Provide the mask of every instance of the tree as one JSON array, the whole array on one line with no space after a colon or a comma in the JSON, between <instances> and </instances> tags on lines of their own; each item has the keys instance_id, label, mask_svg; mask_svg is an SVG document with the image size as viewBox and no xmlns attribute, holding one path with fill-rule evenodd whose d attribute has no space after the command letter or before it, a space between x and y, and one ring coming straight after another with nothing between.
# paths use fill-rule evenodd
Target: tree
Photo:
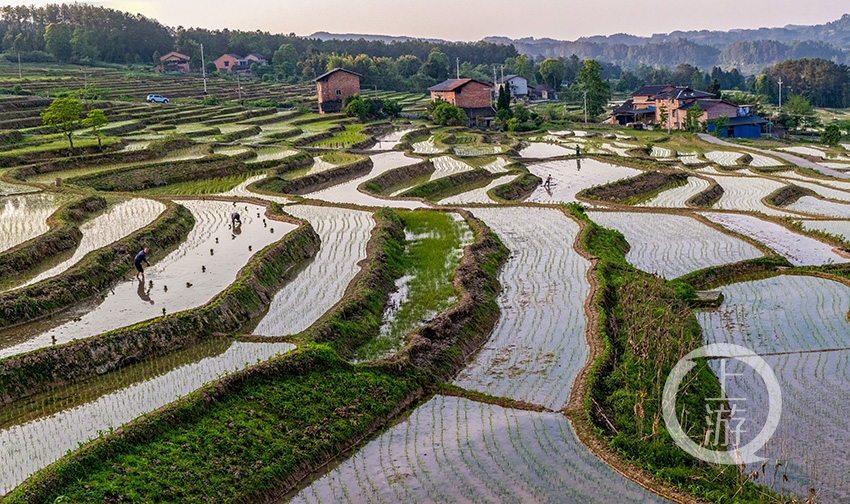
<instances>
[{"instance_id":1,"label":"tree","mask_svg":"<svg viewBox=\"0 0 850 504\"><path fill-rule=\"evenodd\" d=\"M721 132L727 125L729 121L728 117L724 115L720 116L708 122L715 125L715 136L719 137L721 136Z\"/></svg>"},{"instance_id":2,"label":"tree","mask_svg":"<svg viewBox=\"0 0 850 504\"><path fill-rule=\"evenodd\" d=\"M497 111L510 109L510 97L509 93L506 89L506 87L503 83L500 87L499 85L497 100Z\"/></svg>"},{"instance_id":3,"label":"tree","mask_svg":"<svg viewBox=\"0 0 850 504\"><path fill-rule=\"evenodd\" d=\"M698 132L701 128L700 119L703 114L703 110L702 110L697 102L694 102L692 106L688 108L686 112L685 125L685 129L690 132Z\"/></svg>"},{"instance_id":4,"label":"tree","mask_svg":"<svg viewBox=\"0 0 850 504\"><path fill-rule=\"evenodd\" d=\"M92 129L92 133L97 137L99 150L102 150L101 137L101 127L105 125L109 122L105 115L104 111L100 109L93 109L88 112L86 117L83 121L83 125Z\"/></svg>"},{"instance_id":5,"label":"tree","mask_svg":"<svg viewBox=\"0 0 850 504\"><path fill-rule=\"evenodd\" d=\"M461 126L466 125L468 120L466 114L462 109L447 102L443 102L434 109L433 115L433 119L436 124L451 126Z\"/></svg>"},{"instance_id":6,"label":"tree","mask_svg":"<svg viewBox=\"0 0 850 504\"><path fill-rule=\"evenodd\" d=\"M358 95L348 96L344 101L344 107L345 113L349 116L354 116L363 121L376 117L378 114L378 106L375 101L369 98L365 98Z\"/></svg>"},{"instance_id":7,"label":"tree","mask_svg":"<svg viewBox=\"0 0 850 504\"><path fill-rule=\"evenodd\" d=\"M716 98L721 98L721 87L718 79L713 79L710 85L707 87L706 92L712 93Z\"/></svg>"},{"instance_id":8,"label":"tree","mask_svg":"<svg viewBox=\"0 0 850 504\"><path fill-rule=\"evenodd\" d=\"M82 62L92 62L98 60L100 53L96 43L96 34L94 31L84 30L80 28L76 28L70 41L72 49L72 55L74 60Z\"/></svg>"},{"instance_id":9,"label":"tree","mask_svg":"<svg viewBox=\"0 0 850 504\"><path fill-rule=\"evenodd\" d=\"M450 62L448 56L436 48L435 48L430 51L426 62L422 67L422 71L428 76L438 80L444 80L448 78L450 67Z\"/></svg>"},{"instance_id":10,"label":"tree","mask_svg":"<svg viewBox=\"0 0 850 504\"><path fill-rule=\"evenodd\" d=\"M60 130L67 136L69 141L71 154L73 154L73 143L72 136L74 129L80 126L82 110L82 105L78 100L71 98L56 98L41 115L45 125L58 126Z\"/></svg>"},{"instance_id":11,"label":"tree","mask_svg":"<svg viewBox=\"0 0 850 504\"><path fill-rule=\"evenodd\" d=\"M292 44L281 44L272 56L272 64L287 76L293 75L296 69L298 61L298 53Z\"/></svg>"},{"instance_id":12,"label":"tree","mask_svg":"<svg viewBox=\"0 0 850 504\"><path fill-rule=\"evenodd\" d=\"M841 131L838 124L830 124L825 127L825 129L821 136L821 143L834 147L838 145L841 139Z\"/></svg>"},{"instance_id":13,"label":"tree","mask_svg":"<svg viewBox=\"0 0 850 504\"><path fill-rule=\"evenodd\" d=\"M809 100L799 95L790 95L784 103L779 115L778 121L784 125L788 130L795 130L816 127L819 123L816 117L815 112Z\"/></svg>"},{"instance_id":14,"label":"tree","mask_svg":"<svg viewBox=\"0 0 850 504\"><path fill-rule=\"evenodd\" d=\"M393 118L398 117L402 110L403 110L403 106L396 100L385 100L383 103L383 109L384 113Z\"/></svg>"},{"instance_id":15,"label":"tree","mask_svg":"<svg viewBox=\"0 0 850 504\"><path fill-rule=\"evenodd\" d=\"M595 117L604 112L611 94L609 85L601 76L602 66L595 60L585 60L576 78L575 83L578 91L587 93L587 110L590 115Z\"/></svg>"},{"instance_id":16,"label":"tree","mask_svg":"<svg viewBox=\"0 0 850 504\"><path fill-rule=\"evenodd\" d=\"M666 104L662 103L658 109L660 119L660 123L661 127L666 127L669 119L668 114L668 108Z\"/></svg>"},{"instance_id":17,"label":"tree","mask_svg":"<svg viewBox=\"0 0 850 504\"><path fill-rule=\"evenodd\" d=\"M557 91L559 90L561 81L563 80L566 74L566 68L563 62L557 58L550 58L545 60L541 63L539 71L541 76L547 84L551 83L552 87Z\"/></svg>"},{"instance_id":18,"label":"tree","mask_svg":"<svg viewBox=\"0 0 850 504\"><path fill-rule=\"evenodd\" d=\"M72 44L71 46L72 33L71 28L67 25L63 23L51 23L46 28L43 36L45 43L45 49L56 57L57 60L65 62L70 61L72 54Z\"/></svg>"},{"instance_id":19,"label":"tree","mask_svg":"<svg viewBox=\"0 0 850 504\"><path fill-rule=\"evenodd\" d=\"M207 61L205 64L205 71L207 75L215 73L217 71L217 67L213 61Z\"/></svg>"}]
</instances>

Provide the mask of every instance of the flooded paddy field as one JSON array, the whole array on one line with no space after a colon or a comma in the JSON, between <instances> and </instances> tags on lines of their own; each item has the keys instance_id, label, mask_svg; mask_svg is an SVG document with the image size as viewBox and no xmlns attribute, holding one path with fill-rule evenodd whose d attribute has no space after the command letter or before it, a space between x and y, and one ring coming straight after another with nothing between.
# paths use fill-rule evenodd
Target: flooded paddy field
<instances>
[{"instance_id":1,"label":"flooded paddy field","mask_svg":"<svg viewBox=\"0 0 850 504\"><path fill-rule=\"evenodd\" d=\"M691 217L667 214L610 212L588 212L588 216L599 225L622 232L631 247L626 256L627 261L639 269L670 279L707 267L756 258L764 255L756 247L742 240L723 233Z\"/></svg>"},{"instance_id":2,"label":"flooded paddy field","mask_svg":"<svg viewBox=\"0 0 850 504\"><path fill-rule=\"evenodd\" d=\"M47 232L49 228L47 221L48 217L60 208L63 202L62 197L49 193L35 193L5 196L0 197L0 253Z\"/></svg>"},{"instance_id":3,"label":"flooded paddy field","mask_svg":"<svg viewBox=\"0 0 850 504\"><path fill-rule=\"evenodd\" d=\"M686 208L688 200L709 188L711 184L708 180L698 177L690 176L685 185L673 188L663 191L653 198L637 206L654 207L677 208Z\"/></svg>"},{"instance_id":4,"label":"flooded paddy field","mask_svg":"<svg viewBox=\"0 0 850 504\"><path fill-rule=\"evenodd\" d=\"M720 199L712 208L718 209L760 212L769 215L789 215L789 213L771 208L764 204L761 200L786 185L780 182L759 177L739 177L710 175L723 187L724 192Z\"/></svg>"},{"instance_id":5,"label":"flooded paddy field","mask_svg":"<svg viewBox=\"0 0 850 504\"><path fill-rule=\"evenodd\" d=\"M493 199L489 197L488 192L492 189L500 185L506 184L520 177L521 175L512 176L508 175L493 180L486 186L474 189L452 196L443 199L439 201L439 205L459 205L471 203L494 203Z\"/></svg>"},{"instance_id":6,"label":"flooded paddy field","mask_svg":"<svg viewBox=\"0 0 850 504\"><path fill-rule=\"evenodd\" d=\"M526 200L531 202L548 203L571 202L576 200L576 196L581 190L638 175L642 171L630 168L611 164L588 158L554 161L529 165L528 171L544 180L551 174L552 180L550 187L539 186Z\"/></svg>"},{"instance_id":7,"label":"flooded paddy field","mask_svg":"<svg viewBox=\"0 0 850 504\"><path fill-rule=\"evenodd\" d=\"M297 226L293 224L270 220L264 225L264 207L241 203L237 206L230 202L216 201L187 200L177 202L189 208L195 219L195 225L183 243L175 250L163 258L155 258L151 266L146 268L144 282L132 278L118 283L93 307L91 302L48 320L8 329L0 332L0 356L10 356L59 343L63 343L92 336L169 313L173 313L203 305L233 282L237 273L253 255L266 246L280 239ZM230 229L230 215L236 208L243 215L241 229Z\"/></svg>"}]
</instances>

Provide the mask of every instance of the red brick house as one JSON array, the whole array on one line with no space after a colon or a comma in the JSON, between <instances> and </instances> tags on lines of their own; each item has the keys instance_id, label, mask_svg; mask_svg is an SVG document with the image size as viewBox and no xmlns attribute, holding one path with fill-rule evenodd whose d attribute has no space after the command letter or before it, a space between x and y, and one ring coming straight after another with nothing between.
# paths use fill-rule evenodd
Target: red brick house
<instances>
[{"instance_id":1,"label":"red brick house","mask_svg":"<svg viewBox=\"0 0 850 504\"><path fill-rule=\"evenodd\" d=\"M254 53L248 54L245 58L249 66L253 63L257 63L260 66L268 66L268 59L261 55Z\"/></svg>"},{"instance_id":2,"label":"red brick house","mask_svg":"<svg viewBox=\"0 0 850 504\"><path fill-rule=\"evenodd\" d=\"M250 62L246 59L240 56L233 54L224 54L214 61L217 71L230 73L234 72L241 73L247 73L250 69Z\"/></svg>"},{"instance_id":3,"label":"red brick house","mask_svg":"<svg viewBox=\"0 0 850 504\"><path fill-rule=\"evenodd\" d=\"M320 114L339 112L342 108L343 100L347 97L359 94L360 90L360 83L361 75L351 71L339 68L334 69L319 76L315 80L317 89L319 112Z\"/></svg>"},{"instance_id":4,"label":"red brick house","mask_svg":"<svg viewBox=\"0 0 850 504\"><path fill-rule=\"evenodd\" d=\"M190 65L189 67L190 56L173 51L161 56L158 71L176 73L186 74L190 73Z\"/></svg>"},{"instance_id":5,"label":"red brick house","mask_svg":"<svg viewBox=\"0 0 850 504\"><path fill-rule=\"evenodd\" d=\"M440 98L464 110L471 123L475 123L479 118L487 124L492 121L496 114L491 104L491 98L492 84L483 82L473 79L449 79L439 84L428 88L432 101Z\"/></svg>"}]
</instances>

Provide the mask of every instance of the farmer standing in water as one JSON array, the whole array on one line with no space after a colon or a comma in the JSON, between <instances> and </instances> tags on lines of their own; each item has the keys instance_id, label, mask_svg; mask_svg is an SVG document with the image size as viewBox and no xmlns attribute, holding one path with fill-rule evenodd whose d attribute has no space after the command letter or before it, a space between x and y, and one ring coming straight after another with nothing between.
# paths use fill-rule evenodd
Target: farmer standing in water
<instances>
[{"instance_id":1,"label":"farmer standing in water","mask_svg":"<svg viewBox=\"0 0 850 504\"><path fill-rule=\"evenodd\" d=\"M149 251L149 247L145 247L134 257L134 264L137 270L136 279L143 281L145 277L141 262L145 262L149 267L150 265L147 259L147 254Z\"/></svg>"},{"instance_id":2,"label":"farmer standing in water","mask_svg":"<svg viewBox=\"0 0 850 504\"><path fill-rule=\"evenodd\" d=\"M551 178L552 180L551 174L549 174L546 179L544 185L544 187L549 188L551 185Z\"/></svg>"},{"instance_id":3,"label":"farmer standing in water","mask_svg":"<svg viewBox=\"0 0 850 504\"><path fill-rule=\"evenodd\" d=\"M238 225L241 226L241 219L240 215L238 211L234 211L231 215L232 225L234 228Z\"/></svg>"}]
</instances>

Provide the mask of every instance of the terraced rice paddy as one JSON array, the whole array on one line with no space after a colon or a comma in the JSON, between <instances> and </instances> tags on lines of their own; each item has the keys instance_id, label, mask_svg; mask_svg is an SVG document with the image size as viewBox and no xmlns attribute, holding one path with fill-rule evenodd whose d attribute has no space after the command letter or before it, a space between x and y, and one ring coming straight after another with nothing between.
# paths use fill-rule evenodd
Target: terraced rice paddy
<instances>
[{"instance_id":1,"label":"terraced rice paddy","mask_svg":"<svg viewBox=\"0 0 850 504\"><path fill-rule=\"evenodd\" d=\"M451 213L418 211L414 212L400 212L399 215L405 224L405 246L402 276L395 281L396 291L392 294L383 314L381 327L375 338L362 345L355 353L355 361L367 361L391 356L403 347L406 341L405 337L412 331L419 328L457 302L457 295L452 280L463 255L463 249L475 240L468 223L459 214Z\"/></svg>"},{"instance_id":2,"label":"terraced rice paddy","mask_svg":"<svg viewBox=\"0 0 850 504\"><path fill-rule=\"evenodd\" d=\"M105 247L146 226L152 222L167 208L163 203L153 200L141 198L135 198L130 200L117 203L104 213L85 223L80 228L82 238L72 257L29 280L25 285L30 285L59 274L76 264L89 252Z\"/></svg>"},{"instance_id":3,"label":"terraced rice paddy","mask_svg":"<svg viewBox=\"0 0 850 504\"><path fill-rule=\"evenodd\" d=\"M704 163L704 161L699 158L699 154L696 152L677 152L678 158L679 156L679 161L685 165L695 165Z\"/></svg>"},{"instance_id":4,"label":"terraced rice paddy","mask_svg":"<svg viewBox=\"0 0 850 504\"><path fill-rule=\"evenodd\" d=\"M216 194L214 196L232 197L256 198L275 202L281 205L285 205L291 203L290 200L282 196L278 196L261 193L252 192L248 190L248 186L267 177L268 176L264 174L250 177L232 189L228 191Z\"/></svg>"},{"instance_id":5,"label":"terraced rice paddy","mask_svg":"<svg viewBox=\"0 0 850 504\"><path fill-rule=\"evenodd\" d=\"M214 149L214 153L224 155L230 156L234 156L246 153L251 151L251 149L247 147L243 146L228 146L224 147L219 147Z\"/></svg>"},{"instance_id":6,"label":"terraced rice paddy","mask_svg":"<svg viewBox=\"0 0 850 504\"><path fill-rule=\"evenodd\" d=\"M540 404L554 410L562 408L567 402L571 383L587 359L584 306L590 289L585 275L591 264L571 248L579 229L578 225L558 210L535 208L478 208L471 211L498 234L512 254L501 273L502 292L498 299L501 315L490 339L455 381L455 385L492 395Z\"/></svg>"},{"instance_id":7,"label":"terraced rice paddy","mask_svg":"<svg viewBox=\"0 0 850 504\"><path fill-rule=\"evenodd\" d=\"M508 166L512 162L506 158L502 157L498 157L492 162L485 165L481 167L491 173L498 174L507 172L506 166Z\"/></svg>"},{"instance_id":8,"label":"terraced rice paddy","mask_svg":"<svg viewBox=\"0 0 850 504\"><path fill-rule=\"evenodd\" d=\"M850 205L843 203L822 200L811 196L804 196L793 203L786 206L789 210L797 212L830 217L846 218L850 218Z\"/></svg>"},{"instance_id":9,"label":"terraced rice paddy","mask_svg":"<svg viewBox=\"0 0 850 504\"><path fill-rule=\"evenodd\" d=\"M711 151L704 154L707 159L722 166L738 166L738 160L744 155L739 152L717 151Z\"/></svg>"},{"instance_id":10,"label":"terraced rice paddy","mask_svg":"<svg viewBox=\"0 0 850 504\"><path fill-rule=\"evenodd\" d=\"M850 170L850 164L846 163L828 162L819 162L817 164L826 168L837 170Z\"/></svg>"},{"instance_id":11,"label":"terraced rice paddy","mask_svg":"<svg viewBox=\"0 0 850 504\"><path fill-rule=\"evenodd\" d=\"M435 142L435 138L433 135L426 140L412 144L414 154L415 153L420 154L435 154L439 153L444 152L445 149L438 147Z\"/></svg>"},{"instance_id":12,"label":"terraced rice paddy","mask_svg":"<svg viewBox=\"0 0 850 504\"><path fill-rule=\"evenodd\" d=\"M819 149L811 147L795 146L791 147L785 147L777 149L795 154L813 157L826 158L826 153Z\"/></svg>"},{"instance_id":13,"label":"terraced rice paddy","mask_svg":"<svg viewBox=\"0 0 850 504\"><path fill-rule=\"evenodd\" d=\"M543 159L546 158L574 155L576 151L573 149L569 149L560 145L538 142L533 142L519 152L520 157L527 158Z\"/></svg>"},{"instance_id":14,"label":"terraced rice paddy","mask_svg":"<svg viewBox=\"0 0 850 504\"><path fill-rule=\"evenodd\" d=\"M781 166L785 164L785 163L779 160L766 156L759 154L753 153L749 153L752 158L749 165L753 167L772 167Z\"/></svg>"},{"instance_id":15,"label":"terraced rice paddy","mask_svg":"<svg viewBox=\"0 0 850 504\"><path fill-rule=\"evenodd\" d=\"M850 260L843 257L836 253L830 245L791 231L786 228L772 222L765 221L754 216L728 213L703 213L706 218L730 230L749 237L760 242L786 258L792 264L796 266L813 265L821 265L831 263L850 262Z\"/></svg>"},{"instance_id":16,"label":"terraced rice paddy","mask_svg":"<svg viewBox=\"0 0 850 504\"><path fill-rule=\"evenodd\" d=\"M29 186L18 184L13 184L5 182L0 179L0 197L10 196L11 195L29 193L37 191L37 190Z\"/></svg>"},{"instance_id":17,"label":"terraced rice paddy","mask_svg":"<svg viewBox=\"0 0 850 504\"><path fill-rule=\"evenodd\" d=\"M479 157L495 155L503 152L503 148L500 146L486 146L464 145L458 145L453 148L455 155L466 157Z\"/></svg>"},{"instance_id":18,"label":"terraced rice paddy","mask_svg":"<svg viewBox=\"0 0 850 504\"><path fill-rule=\"evenodd\" d=\"M807 495L810 487L815 487L819 502L832 503L846 502L850 495L850 482L846 477L850 464L844 452L848 442L848 396L850 352L846 350L850 325L846 317L850 304L850 288L834 281L807 276L781 276L762 280L734 284L722 287L726 300L718 310L700 312L697 316L708 342L727 342L742 345L762 355L776 375L782 392L782 413L777 430L764 451L769 468L776 466L774 460L782 461L778 478L785 474L788 478L785 488L799 495ZM749 442L759 431L767 418L768 402L765 386L753 369L736 361L731 361L726 373L742 373L740 377L727 379L726 387L728 396L746 398L747 431L742 437L742 443Z\"/></svg>"},{"instance_id":19,"label":"terraced rice paddy","mask_svg":"<svg viewBox=\"0 0 850 504\"><path fill-rule=\"evenodd\" d=\"M619 156L624 157L631 157L628 153L628 149L615 146L615 145L604 143L600 145L604 149L610 151Z\"/></svg>"},{"instance_id":20,"label":"terraced rice paddy","mask_svg":"<svg viewBox=\"0 0 850 504\"><path fill-rule=\"evenodd\" d=\"M296 334L307 328L342 298L346 288L359 270L358 262L366 258L366 246L375 223L371 213L343 208L295 205L287 208L287 212L310 223L321 239L322 245L313 260L291 281L276 294L267 313L252 332L256 335L277 336Z\"/></svg>"},{"instance_id":21,"label":"terraced rice paddy","mask_svg":"<svg viewBox=\"0 0 850 504\"><path fill-rule=\"evenodd\" d=\"M665 148L656 146L653 146L651 151L650 156L657 158L670 158L674 156L673 151L670 149Z\"/></svg>"},{"instance_id":22,"label":"terraced rice paddy","mask_svg":"<svg viewBox=\"0 0 850 504\"><path fill-rule=\"evenodd\" d=\"M823 185L804 181L798 180L793 183L800 187L801 187L811 190L821 197L831 199L848 202L850 202L850 192L832 188Z\"/></svg>"},{"instance_id":23,"label":"terraced rice paddy","mask_svg":"<svg viewBox=\"0 0 850 504\"><path fill-rule=\"evenodd\" d=\"M805 229L812 230L817 230L842 237L846 240L850 241L850 221L846 220L801 220L802 224Z\"/></svg>"},{"instance_id":24,"label":"terraced rice paddy","mask_svg":"<svg viewBox=\"0 0 850 504\"><path fill-rule=\"evenodd\" d=\"M551 174L552 182L549 188L540 186L529 196L528 201L544 203L552 203L576 201L576 194L584 189L635 176L641 172L635 169L601 162L590 158L554 161L527 166L530 172L544 180Z\"/></svg>"},{"instance_id":25,"label":"terraced rice paddy","mask_svg":"<svg viewBox=\"0 0 850 504\"><path fill-rule=\"evenodd\" d=\"M291 149L279 147L264 147L256 149L257 157L246 161L249 164L277 160L281 160L294 155L298 152Z\"/></svg>"},{"instance_id":26,"label":"terraced rice paddy","mask_svg":"<svg viewBox=\"0 0 850 504\"><path fill-rule=\"evenodd\" d=\"M357 190L361 184L390 170L416 163L418 159L407 157L403 152L389 152L370 156L373 162L373 168L370 173L316 192L305 195L306 198L321 200L336 203L346 203L378 207L385 206L389 207L413 209L428 206L418 200L404 200L381 198Z\"/></svg>"},{"instance_id":27,"label":"terraced rice paddy","mask_svg":"<svg viewBox=\"0 0 850 504\"><path fill-rule=\"evenodd\" d=\"M402 129L400 130L396 130L376 138L377 143L369 149L372 150L377 150L381 151L394 149L401 141L404 135L415 130L412 129Z\"/></svg>"},{"instance_id":28,"label":"terraced rice paddy","mask_svg":"<svg viewBox=\"0 0 850 504\"><path fill-rule=\"evenodd\" d=\"M769 207L761 200L784 186L781 182L759 177L712 176L723 187L725 191L718 202L712 208L719 209L761 212L767 215L788 215L788 213Z\"/></svg>"},{"instance_id":29,"label":"terraced rice paddy","mask_svg":"<svg viewBox=\"0 0 850 504\"><path fill-rule=\"evenodd\" d=\"M355 455L296 495L291 503L347 502L376 502L395 503L418 502L574 502L664 502L659 498L628 481L600 462L577 441L569 423L563 415L509 409L453 397L437 396L413 412L411 416L362 448Z\"/></svg>"},{"instance_id":30,"label":"terraced rice paddy","mask_svg":"<svg viewBox=\"0 0 850 504\"><path fill-rule=\"evenodd\" d=\"M62 199L53 194L47 193L36 193L32 194L13 195L0 198L0 252L7 250L47 232L49 228L47 221L48 217L56 211L62 204Z\"/></svg>"},{"instance_id":31,"label":"terraced rice paddy","mask_svg":"<svg viewBox=\"0 0 850 504\"><path fill-rule=\"evenodd\" d=\"M588 212L590 219L604 227L617 230L623 234L631 246L626 256L627 261L639 269L670 279L705 268L764 256L756 247L742 240L725 234L691 217L670 214L607 212Z\"/></svg>"},{"instance_id":32,"label":"terraced rice paddy","mask_svg":"<svg viewBox=\"0 0 850 504\"><path fill-rule=\"evenodd\" d=\"M436 170L430 175L430 180L433 180L455 174L473 170L474 168L470 165L462 161L453 158L449 156L440 156L431 160Z\"/></svg>"},{"instance_id":33,"label":"terraced rice paddy","mask_svg":"<svg viewBox=\"0 0 850 504\"><path fill-rule=\"evenodd\" d=\"M505 176L494 179L490 183L483 187L475 189L459 194L442 199L439 203L442 205L459 205L473 203L494 203L494 200L489 197L487 193L497 186L508 183L520 177L520 175L514 176Z\"/></svg>"},{"instance_id":34,"label":"terraced rice paddy","mask_svg":"<svg viewBox=\"0 0 850 504\"><path fill-rule=\"evenodd\" d=\"M283 343L247 343L233 342L223 354L205 358L101 396L87 403L69 408L42 418L8 426L0 430L0 495L9 491L35 472L58 459L68 451L76 449L79 445L121 426L137 417L155 410L199 388L222 375L294 349L294 345Z\"/></svg>"},{"instance_id":35,"label":"terraced rice paddy","mask_svg":"<svg viewBox=\"0 0 850 504\"><path fill-rule=\"evenodd\" d=\"M237 273L254 254L296 228L293 224L277 221L268 221L268 227L264 227L261 216L265 207L241 203L237 207L228 202L191 200L178 202L188 208L195 218L195 225L185 241L173 252L162 258L158 258L146 271L145 283L132 279L118 283L96 307L85 306L82 314L72 310L51 321L12 328L0 334L0 356L14 355L55 344L92 336L159 316L165 312L169 314L203 305L233 282ZM230 213L238 208L243 217L240 233L235 235L230 227Z\"/></svg>"},{"instance_id":36,"label":"terraced rice paddy","mask_svg":"<svg viewBox=\"0 0 850 504\"><path fill-rule=\"evenodd\" d=\"M711 184L708 180L698 177L690 176L685 185L669 189L660 193L655 197L650 200L643 203L637 206L654 207L681 208L687 207L686 202L693 197L709 188Z\"/></svg>"}]
</instances>

